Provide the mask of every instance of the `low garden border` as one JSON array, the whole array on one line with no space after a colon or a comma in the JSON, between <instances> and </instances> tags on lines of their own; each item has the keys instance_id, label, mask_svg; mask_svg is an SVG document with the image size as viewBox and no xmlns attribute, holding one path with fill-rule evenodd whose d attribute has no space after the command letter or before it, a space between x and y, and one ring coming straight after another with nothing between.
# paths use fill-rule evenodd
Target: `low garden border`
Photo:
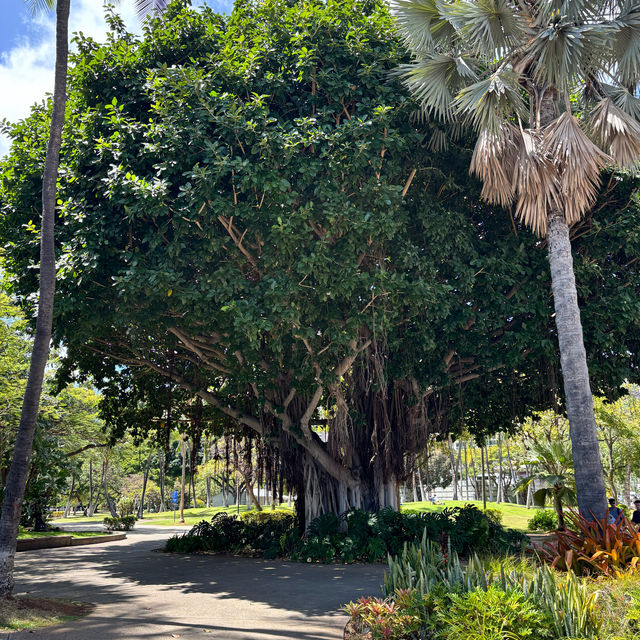
<instances>
[{"instance_id":1,"label":"low garden border","mask_svg":"<svg viewBox=\"0 0 640 640\"><path fill-rule=\"evenodd\" d=\"M74 546L79 546L123 540L127 537L125 533L117 533L115 534L107 534L99 536L83 537L74 538L72 534L60 536L50 536L30 538L24 538L17 541L17 552L44 549Z\"/></svg>"}]
</instances>

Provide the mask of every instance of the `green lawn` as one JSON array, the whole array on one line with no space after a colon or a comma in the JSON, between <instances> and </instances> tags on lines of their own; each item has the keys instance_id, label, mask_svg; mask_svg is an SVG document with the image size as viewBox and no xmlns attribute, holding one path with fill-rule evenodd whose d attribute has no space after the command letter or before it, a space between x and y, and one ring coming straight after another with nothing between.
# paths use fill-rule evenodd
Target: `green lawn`
<instances>
[{"instance_id":1,"label":"green lawn","mask_svg":"<svg viewBox=\"0 0 640 640\"><path fill-rule=\"evenodd\" d=\"M185 521L185 526L188 525L192 526L204 520L210 520L216 513L225 512L232 514L238 513L238 509L235 505L229 507L220 507L191 509L184 509ZM145 513L143 520L137 522L163 526L174 526L174 515L173 511L161 513ZM110 517L109 513L97 514L92 517L76 516L75 517L55 519L52 522L53 525L63 525L69 523L78 523L95 524L103 522L104 517ZM251 510L252 506L240 505L239 510L240 513ZM179 511L175 511L175 524L179 525ZM288 506L282 505L277 510L291 511ZM263 509L268 510L271 508L267 506Z\"/></svg>"},{"instance_id":2,"label":"green lawn","mask_svg":"<svg viewBox=\"0 0 640 640\"><path fill-rule=\"evenodd\" d=\"M527 524L529 520L533 515L535 508L527 509L523 506L503 503L487 502L487 508L499 510L503 515L502 524L506 527L523 531L527 531ZM439 511L446 507L463 506L466 504L472 504L482 509L482 501L447 501L441 504L435 505L429 502L416 502L404 503L401 510L430 511Z\"/></svg>"},{"instance_id":3,"label":"green lawn","mask_svg":"<svg viewBox=\"0 0 640 640\"><path fill-rule=\"evenodd\" d=\"M535 508L527 509L523 506L501 503L487 502L487 508L499 510L503 515L503 525L517 530L526 531L528 521L533 515ZM185 527L194 525L203 520L209 520L216 514L222 512L233 514L239 512L236 506L222 507L190 509L185 509ZM402 504L402 510L431 511L438 511L446 507L462 506L469 503L477 506L482 509L482 501L448 501L434 506L431 502L411 502ZM146 513L142 522L159 526L174 526L174 520L173 511L163 513ZM90 518L81 516L55 520L53 524L60 525L67 523L100 523L108 514L100 514ZM240 513L253 509L245 505L241 505L239 511ZM175 513L175 524L179 525L179 512ZM288 506L282 505L279 510L291 511Z\"/></svg>"},{"instance_id":4,"label":"green lawn","mask_svg":"<svg viewBox=\"0 0 640 640\"><path fill-rule=\"evenodd\" d=\"M192 526L204 520L209 520L215 515L222 512L226 512L230 514L234 514L238 513L238 507L222 507L191 509L184 509L185 521L185 526L189 525ZM173 512L160 514L145 514L144 521L146 523L162 526L172 526L174 523L174 517ZM253 507L242 505L239 508L240 513L252 510ZM277 510L292 512L286 505L281 505ZM179 512L175 512L175 524L179 525ZM267 506L262 508L265 510L271 509Z\"/></svg>"},{"instance_id":5,"label":"green lawn","mask_svg":"<svg viewBox=\"0 0 640 640\"><path fill-rule=\"evenodd\" d=\"M30 531L20 531L18 535L18 539L25 539L42 537L46 537L66 535L71 535L75 538L86 537L91 537L104 535L104 532L98 531L73 531L75 532L63 531L35 532Z\"/></svg>"}]
</instances>

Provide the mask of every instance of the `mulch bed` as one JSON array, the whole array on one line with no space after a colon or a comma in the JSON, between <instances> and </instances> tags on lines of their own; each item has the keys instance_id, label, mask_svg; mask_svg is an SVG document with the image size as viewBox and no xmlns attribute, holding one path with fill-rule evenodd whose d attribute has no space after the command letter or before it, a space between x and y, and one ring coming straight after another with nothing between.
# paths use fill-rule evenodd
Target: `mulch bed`
<instances>
[{"instance_id":1,"label":"mulch bed","mask_svg":"<svg viewBox=\"0 0 640 640\"><path fill-rule=\"evenodd\" d=\"M24 610L38 611L60 615L77 617L89 614L94 608L94 604L73 602L62 600L54 600L41 598L21 597L16 597L9 599L15 604L17 609Z\"/></svg>"}]
</instances>

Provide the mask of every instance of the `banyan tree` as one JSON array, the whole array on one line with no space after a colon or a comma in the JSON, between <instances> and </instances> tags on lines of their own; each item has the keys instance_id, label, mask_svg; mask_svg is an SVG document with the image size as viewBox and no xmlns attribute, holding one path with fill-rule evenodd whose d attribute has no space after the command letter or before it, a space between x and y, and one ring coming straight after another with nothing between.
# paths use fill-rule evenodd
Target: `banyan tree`
<instances>
[{"instance_id":1,"label":"banyan tree","mask_svg":"<svg viewBox=\"0 0 640 640\"><path fill-rule=\"evenodd\" d=\"M397 506L397 484L404 479L406 456L423 448L427 433L443 433L465 425L482 433L506 428L512 419L551 402L558 364L541 243L480 201L480 188L466 177L471 144L444 151L438 126L412 118L417 108L393 71L407 58L382 3L366 0L351 2L275 1L238 3L229 18L174 4L137 39L112 20L113 34L104 46L80 37L70 76L70 105L61 164L58 293L54 336L65 348L64 377L92 375L97 384L156 389L156 402L170 388L201 398L221 429L259 442L277 457L277 472L295 493L304 522L326 511ZM594 390L610 395L637 370L637 242L625 232L640 215L630 198L632 179L616 176L600 207L575 229L576 265L583 283L585 336L592 356ZM0 179L1 233L15 294L29 307L33 290L36 236L29 221L37 214L35 186L40 169L47 110L37 106L28 119L11 128L14 142ZM606 226L597 217L608 210Z\"/></svg>"}]
</instances>

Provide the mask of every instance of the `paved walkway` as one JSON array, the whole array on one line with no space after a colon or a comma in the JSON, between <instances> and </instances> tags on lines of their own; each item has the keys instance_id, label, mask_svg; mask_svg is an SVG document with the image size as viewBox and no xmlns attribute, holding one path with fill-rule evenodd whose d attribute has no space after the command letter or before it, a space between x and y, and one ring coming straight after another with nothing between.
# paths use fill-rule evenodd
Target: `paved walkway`
<instances>
[{"instance_id":1,"label":"paved walkway","mask_svg":"<svg viewBox=\"0 0 640 640\"><path fill-rule=\"evenodd\" d=\"M17 555L15 594L37 597L56 597L96 603L96 610L84 619L40 631L12 633L9 639L84 640L170 640L174 638L236 640L339 640L347 618L338 610L344 603L364 595L379 595L384 569L383 565L317 565L217 556L192 556L154 553L173 530L143 524L124 541L98 545L24 552Z\"/></svg>"}]
</instances>

